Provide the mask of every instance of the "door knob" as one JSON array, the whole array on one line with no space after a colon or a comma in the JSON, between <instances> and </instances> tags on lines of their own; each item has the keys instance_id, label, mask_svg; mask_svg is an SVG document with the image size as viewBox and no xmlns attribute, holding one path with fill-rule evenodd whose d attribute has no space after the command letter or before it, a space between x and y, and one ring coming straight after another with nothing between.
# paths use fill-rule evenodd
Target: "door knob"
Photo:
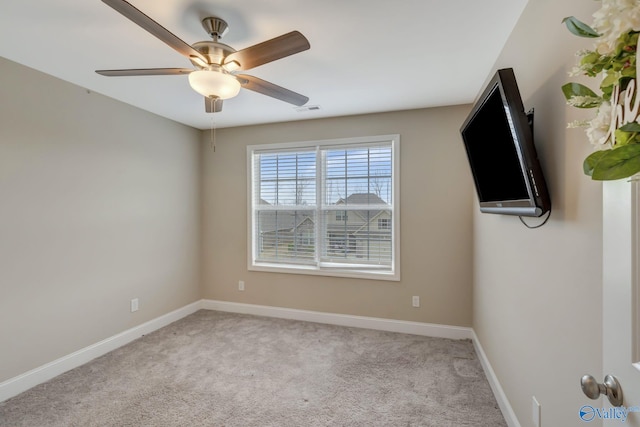
<instances>
[{"instance_id":1,"label":"door knob","mask_svg":"<svg viewBox=\"0 0 640 427\"><path fill-rule=\"evenodd\" d=\"M622 406L623 400L623 394L622 389L617 379L612 375L606 375L603 384L599 384L593 376L589 375L584 375L581 379L581 388L585 395L591 399L597 399L603 394L607 396L610 402L614 407L618 407Z\"/></svg>"}]
</instances>

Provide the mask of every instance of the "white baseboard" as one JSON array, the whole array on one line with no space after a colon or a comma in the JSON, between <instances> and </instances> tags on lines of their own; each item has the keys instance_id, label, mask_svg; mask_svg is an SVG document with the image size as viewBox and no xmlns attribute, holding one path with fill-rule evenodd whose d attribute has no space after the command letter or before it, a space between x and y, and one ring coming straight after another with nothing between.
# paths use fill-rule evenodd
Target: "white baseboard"
<instances>
[{"instance_id":1,"label":"white baseboard","mask_svg":"<svg viewBox=\"0 0 640 427\"><path fill-rule=\"evenodd\" d=\"M473 337L471 328L416 322L331 313L249 304L212 300L202 300L203 309L263 316L320 323L385 331L454 339L469 339Z\"/></svg>"},{"instance_id":2,"label":"white baseboard","mask_svg":"<svg viewBox=\"0 0 640 427\"><path fill-rule=\"evenodd\" d=\"M487 357L475 332L472 330L473 337L472 340L477 354L494 395L505 419L509 427L521 427L521 425L517 418L503 389Z\"/></svg>"},{"instance_id":3,"label":"white baseboard","mask_svg":"<svg viewBox=\"0 0 640 427\"><path fill-rule=\"evenodd\" d=\"M63 373L80 366L96 358L127 344L132 341L146 334L150 333L197 311L202 308L202 301L198 301L152 320L113 336L58 359L22 374L0 383L0 402L4 401L37 385L47 381Z\"/></svg>"}]
</instances>

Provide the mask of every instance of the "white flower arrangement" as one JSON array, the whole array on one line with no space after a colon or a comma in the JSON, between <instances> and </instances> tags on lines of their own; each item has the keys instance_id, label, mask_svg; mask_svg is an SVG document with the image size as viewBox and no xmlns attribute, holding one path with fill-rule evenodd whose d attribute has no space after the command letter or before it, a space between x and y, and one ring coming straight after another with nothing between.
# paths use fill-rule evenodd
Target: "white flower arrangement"
<instances>
[{"instance_id":1,"label":"white flower arrangement","mask_svg":"<svg viewBox=\"0 0 640 427\"><path fill-rule=\"evenodd\" d=\"M597 114L590 121L569 123L569 127L586 127L586 135L597 150L584 160L584 172L595 180L610 180L630 177L640 172L640 96L637 96L636 63L638 37L640 30L640 0L601 0L602 7L592 15L594 19L592 27L573 17L567 17L563 21L574 35L596 39L592 50L582 50L577 53L579 61L569 75L582 75L601 78L600 86L601 96L585 86L577 83L567 83L562 88L568 104L580 108L597 108Z\"/></svg>"},{"instance_id":2,"label":"white flower arrangement","mask_svg":"<svg viewBox=\"0 0 640 427\"><path fill-rule=\"evenodd\" d=\"M640 10L638 1L634 0L603 0L601 9L593 14L593 28L600 36L596 49L601 55L609 55L614 52L618 39L621 35L630 31L640 29Z\"/></svg>"}]
</instances>

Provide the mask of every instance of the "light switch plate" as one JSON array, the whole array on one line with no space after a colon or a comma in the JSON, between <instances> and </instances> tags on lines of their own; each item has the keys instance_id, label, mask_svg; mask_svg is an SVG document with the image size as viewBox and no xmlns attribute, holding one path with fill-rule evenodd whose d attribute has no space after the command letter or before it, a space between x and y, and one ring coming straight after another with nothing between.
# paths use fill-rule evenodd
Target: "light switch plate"
<instances>
[{"instance_id":1,"label":"light switch plate","mask_svg":"<svg viewBox=\"0 0 640 427\"><path fill-rule=\"evenodd\" d=\"M131 300L130 304L131 312L135 312L138 311L139 307L139 302L138 298L135 298Z\"/></svg>"}]
</instances>

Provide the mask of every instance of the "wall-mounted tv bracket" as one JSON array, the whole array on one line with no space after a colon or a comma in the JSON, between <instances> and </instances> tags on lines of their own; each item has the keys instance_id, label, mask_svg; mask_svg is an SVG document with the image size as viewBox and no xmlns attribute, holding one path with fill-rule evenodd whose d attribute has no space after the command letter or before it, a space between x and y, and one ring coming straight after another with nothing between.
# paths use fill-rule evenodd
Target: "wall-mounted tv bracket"
<instances>
[{"instance_id":1,"label":"wall-mounted tv bracket","mask_svg":"<svg viewBox=\"0 0 640 427\"><path fill-rule=\"evenodd\" d=\"M533 138L534 130L534 108L531 108L530 110L525 113L527 118L528 123L530 127L532 136ZM534 226L532 226L526 223L520 215L519 219L527 228L532 229L538 228L544 225L545 225L549 218L551 213L551 210L549 210L546 217L543 222L538 225Z\"/></svg>"},{"instance_id":2,"label":"wall-mounted tv bracket","mask_svg":"<svg viewBox=\"0 0 640 427\"><path fill-rule=\"evenodd\" d=\"M533 136L534 130L534 108L531 108L527 113L526 111L526 116L530 127L532 136Z\"/></svg>"}]
</instances>

